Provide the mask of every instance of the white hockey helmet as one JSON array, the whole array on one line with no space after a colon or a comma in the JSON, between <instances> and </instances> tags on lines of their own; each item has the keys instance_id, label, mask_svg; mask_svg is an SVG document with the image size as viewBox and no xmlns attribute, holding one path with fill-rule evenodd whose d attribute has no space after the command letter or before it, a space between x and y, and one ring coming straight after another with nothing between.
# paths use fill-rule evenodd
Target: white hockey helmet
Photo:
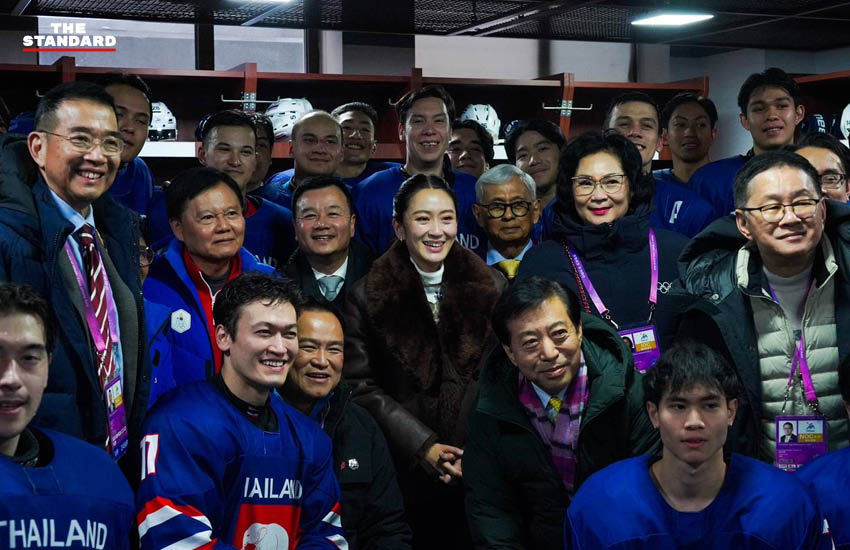
<instances>
[{"instance_id":1,"label":"white hockey helmet","mask_svg":"<svg viewBox=\"0 0 850 550\"><path fill-rule=\"evenodd\" d=\"M460 116L458 120L472 120L477 122L483 126L490 133L494 140L498 140L501 122L495 110L491 105L479 104L469 104Z\"/></svg>"},{"instance_id":2,"label":"white hockey helmet","mask_svg":"<svg viewBox=\"0 0 850 550\"><path fill-rule=\"evenodd\" d=\"M850 103L845 108L840 118L840 124L839 128L845 139L850 139Z\"/></svg>"},{"instance_id":3,"label":"white hockey helmet","mask_svg":"<svg viewBox=\"0 0 850 550\"><path fill-rule=\"evenodd\" d=\"M284 98L276 101L269 106L265 113L271 120L274 128L274 133L276 141L290 141L291 135L294 124L306 113L313 110L312 104L305 98Z\"/></svg>"},{"instance_id":4,"label":"white hockey helmet","mask_svg":"<svg viewBox=\"0 0 850 550\"><path fill-rule=\"evenodd\" d=\"M173 141L177 140L177 123L176 119L164 102L155 102L151 104L152 112L152 117L149 126L148 138L152 141Z\"/></svg>"}]
</instances>

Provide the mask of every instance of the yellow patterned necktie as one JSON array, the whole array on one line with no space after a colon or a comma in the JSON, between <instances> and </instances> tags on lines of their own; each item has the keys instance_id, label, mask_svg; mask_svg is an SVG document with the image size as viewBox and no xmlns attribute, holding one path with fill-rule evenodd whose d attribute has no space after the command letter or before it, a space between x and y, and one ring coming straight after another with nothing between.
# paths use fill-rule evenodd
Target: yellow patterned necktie
<instances>
[{"instance_id":1,"label":"yellow patterned necktie","mask_svg":"<svg viewBox=\"0 0 850 550\"><path fill-rule=\"evenodd\" d=\"M562 400L555 397L551 397L549 401L549 405L555 413L550 416L550 419L554 425L562 405Z\"/></svg>"},{"instance_id":2,"label":"yellow patterned necktie","mask_svg":"<svg viewBox=\"0 0 850 550\"><path fill-rule=\"evenodd\" d=\"M515 278L517 272L520 264L520 260L503 260L496 264L497 268L505 274L507 278L511 280Z\"/></svg>"}]
</instances>

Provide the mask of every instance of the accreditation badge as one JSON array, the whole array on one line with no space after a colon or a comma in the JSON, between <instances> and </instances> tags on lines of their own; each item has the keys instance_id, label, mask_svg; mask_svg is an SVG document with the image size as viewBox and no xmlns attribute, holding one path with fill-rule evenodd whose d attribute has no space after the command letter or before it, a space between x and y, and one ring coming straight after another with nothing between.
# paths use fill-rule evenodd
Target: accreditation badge
<instances>
[{"instance_id":1,"label":"accreditation badge","mask_svg":"<svg viewBox=\"0 0 850 550\"><path fill-rule=\"evenodd\" d=\"M661 353L658 343L656 328L652 325L618 331L620 336L633 353L635 369L639 372L644 373L650 369L659 358Z\"/></svg>"},{"instance_id":2,"label":"accreditation badge","mask_svg":"<svg viewBox=\"0 0 850 550\"><path fill-rule=\"evenodd\" d=\"M796 470L828 451L826 418L820 416L776 416L776 465L783 470L790 471Z\"/></svg>"}]
</instances>

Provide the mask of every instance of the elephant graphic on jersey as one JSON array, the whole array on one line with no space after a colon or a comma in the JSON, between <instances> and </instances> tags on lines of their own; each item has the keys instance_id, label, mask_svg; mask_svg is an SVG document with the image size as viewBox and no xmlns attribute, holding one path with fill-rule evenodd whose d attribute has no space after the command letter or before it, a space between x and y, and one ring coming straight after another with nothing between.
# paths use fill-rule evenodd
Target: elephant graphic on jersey
<instances>
[{"instance_id":1,"label":"elephant graphic on jersey","mask_svg":"<svg viewBox=\"0 0 850 550\"><path fill-rule=\"evenodd\" d=\"M289 550L289 538L285 529L281 526L274 523L269 524L253 523L245 532L243 536L243 541L242 550Z\"/></svg>"}]
</instances>

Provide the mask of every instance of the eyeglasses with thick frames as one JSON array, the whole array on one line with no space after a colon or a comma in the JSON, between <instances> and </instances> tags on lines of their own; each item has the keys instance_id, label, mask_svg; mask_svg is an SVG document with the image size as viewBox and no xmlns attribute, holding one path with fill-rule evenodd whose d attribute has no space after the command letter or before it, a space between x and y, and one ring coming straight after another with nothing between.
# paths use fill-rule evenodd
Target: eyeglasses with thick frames
<instances>
[{"instance_id":1,"label":"eyeglasses with thick frames","mask_svg":"<svg viewBox=\"0 0 850 550\"><path fill-rule=\"evenodd\" d=\"M592 194L599 185L606 194L615 194L621 190L626 178L625 174L609 174L598 180L588 176L576 176L571 178L576 196L587 196Z\"/></svg>"},{"instance_id":2,"label":"eyeglasses with thick frames","mask_svg":"<svg viewBox=\"0 0 850 550\"><path fill-rule=\"evenodd\" d=\"M140 253L139 257L140 267L145 267L150 266L153 262L155 258L155 252L149 246L140 247Z\"/></svg>"},{"instance_id":3,"label":"eyeglasses with thick frames","mask_svg":"<svg viewBox=\"0 0 850 550\"><path fill-rule=\"evenodd\" d=\"M515 217L524 217L530 210L533 203L526 201L515 201L509 204L496 202L488 204L475 203L479 206L486 209L488 216L493 219L498 219L503 217L509 208L512 213Z\"/></svg>"},{"instance_id":4,"label":"eyeglasses with thick frames","mask_svg":"<svg viewBox=\"0 0 850 550\"><path fill-rule=\"evenodd\" d=\"M822 189L838 190L842 187L846 179L846 175L839 173L827 173L819 176L820 184Z\"/></svg>"},{"instance_id":5,"label":"eyeglasses with thick frames","mask_svg":"<svg viewBox=\"0 0 850 550\"><path fill-rule=\"evenodd\" d=\"M121 153L125 143L119 138L112 136L108 136L98 139L83 133L78 133L67 136L43 130L37 130L39 132L62 138L70 143L71 147L76 151L82 153L87 153L94 149L98 144L105 155L116 155Z\"/></svg>"},{"instance_id":6,"label":"eyeglasses with thick frames","mask_svg":"<svg viewBox=\"0 0 850 550\"><path fill-rule=\"evenodd\" d=\"M769 204L759 207L737 209L744 212L749 212L758 211L765 222L772 223L776 223L783 219L786 213L786 209L790 208L796 217L802 220L808 219L814 215L817 206L821 199L802 199L789 204L778 204L780 203Z\"/></svg>"}]
</instances>

